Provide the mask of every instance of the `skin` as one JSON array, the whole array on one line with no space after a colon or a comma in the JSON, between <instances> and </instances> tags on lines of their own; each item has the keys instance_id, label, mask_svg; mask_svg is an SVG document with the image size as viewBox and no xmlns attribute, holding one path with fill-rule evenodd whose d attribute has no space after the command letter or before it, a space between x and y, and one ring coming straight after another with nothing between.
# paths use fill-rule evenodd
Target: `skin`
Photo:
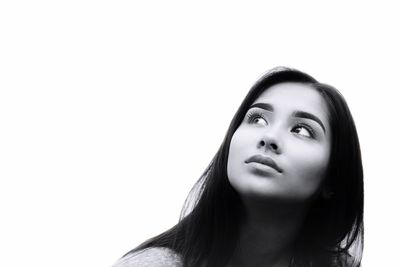
<instances>
[{"instance_id":1,"label":"skin","mask_svg":"<svg viewBox=\"0 0 400 267\"><path fill-rule=\"evenodd\" d=\"M243 121L232 137L228 158L227 171L229 181L241 198L245 207L246 219L241 228L238 246L229 264L230 267L268 266L273 267L288 266L293 250L293 244L304 220L310 202L315 195L319 193L328 165L330 152L331 135L326 104L320 94L307 84L287 82L274 85L260 95L252 104L268 103L273 107L273 111L269 111L258 108L250 108ZM246 159L258 154L270 157L280 167L280 171L258 163L245 163ZM325 129L312 119L292 117L294 111L303 111L313 115L319 119ZM251 119L247 116L253 114ZM312 133L309 128L313 129Z\"/></svg>"},{"instance_id":2,"label":"skin","mask_svg":"<svg viewBox=\"0 0 400 267\"><path fill-rule=\"evenodd\" d=\"M308 85L299 83L280 83L263 92L253 103L269 103L274 108L273 112L257 108L251 108L247 113L244 120L233 135L230 146L228 159L227 172L230 183L238 191L240 195L297 202L305 201L314 195L323 179L329 160L331 139L328 118L328 114L325 102L318 92ZM259 154L264 155L273 159L282 170L281 174L269 167L255 163L244 163L247 158ZM311 119L292 117L292 113L296 111L305 111L319 118L325 128L325 132L319 124ZM302 124L307 125L313 129L315 135L313 138L310 132ZM251 123L248 117L249 113L262 114L263 118L258 115L253 116ZM265 145L260 145L263 140Z\"/></svg>"}]
</instances>

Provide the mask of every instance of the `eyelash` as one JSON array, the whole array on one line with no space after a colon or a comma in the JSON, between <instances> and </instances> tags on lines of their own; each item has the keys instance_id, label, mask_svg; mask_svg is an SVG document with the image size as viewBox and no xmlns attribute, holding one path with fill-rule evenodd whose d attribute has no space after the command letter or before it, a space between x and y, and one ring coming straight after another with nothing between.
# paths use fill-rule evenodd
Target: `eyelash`
<instances>
[{"instance_id":1,"label":"eyelash","mask_svg":"<svg viewBox=\"0 0 400 267\"><path fill-rule=\"evenodd\" d=\"M310 138L315 138L315 133L314 129L312 129L309 125L302 123L297 123L297 125L293 128L301 127L305 128L310 134Z\"/></svg>"},{"instance_id":2,"label":"eyelash","mask_svg":"<svg viewBox=\"0 0 400 267\"><path fill-rule=\"evenodd\" d=\"M248 119L249 124L250 123L254 122L255 119L260 118L264 119L266 122L267 120L263 115L263 114L256 112L249 112L247 115Z\"/></svg>"},{"instance_id":3,"label":"eyelash","mask_svg":"<svg viewBox=\"0 0 400 267\"><path fill-rule=\"evenodd\" d=\"M253 123L255 119L260 118L261 118L267 122L268 122L264 115L258 112L249 112L247 115L248 121L249 123ZM310 134L310 138L315 138L315 132L313 128L306 124L298 122L294 128L293 129L298 127L302 127L306 129Z\"/></svg>"}]
</instances>

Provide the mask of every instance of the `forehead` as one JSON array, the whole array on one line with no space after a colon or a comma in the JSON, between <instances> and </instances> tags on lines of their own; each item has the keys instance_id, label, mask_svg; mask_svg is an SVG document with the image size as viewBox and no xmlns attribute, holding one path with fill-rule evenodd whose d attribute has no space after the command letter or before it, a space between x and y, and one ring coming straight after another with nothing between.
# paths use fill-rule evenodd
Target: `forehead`
<instances>
[{"instance_id":1,"label":"forehead","mask_svg":"<svg viewBox=\"0 0 400 267\"><path fill-rule=\"evenodd\" d=\"M280 83L272 86L263 92L253 103L269 103L277 110L299 111L303 111L311 113L318 116L322 117L322 119L327 120L327 116L328 112L325 101L317 90L307 84L292 82L287 82L283 83Z\"/></svg>"}]
</instances>

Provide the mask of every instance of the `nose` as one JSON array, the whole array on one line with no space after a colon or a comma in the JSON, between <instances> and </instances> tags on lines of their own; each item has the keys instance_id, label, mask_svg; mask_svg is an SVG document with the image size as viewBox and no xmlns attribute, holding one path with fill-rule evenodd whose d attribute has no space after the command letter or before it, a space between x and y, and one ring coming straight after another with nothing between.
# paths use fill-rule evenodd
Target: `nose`
<instances>
[{"instance_id":1,"label":"nose","mask_svg":"<svg viewBox=\"0 0 400 267\"><path fill-rule=\"evenodd\" d=\"M268 137L263 137L258 143L258 148L262 149L269 150L277 154L280 154L282 151L282 146L278 141L277 139L270 136Z\"/></svg>"}]
</instances>

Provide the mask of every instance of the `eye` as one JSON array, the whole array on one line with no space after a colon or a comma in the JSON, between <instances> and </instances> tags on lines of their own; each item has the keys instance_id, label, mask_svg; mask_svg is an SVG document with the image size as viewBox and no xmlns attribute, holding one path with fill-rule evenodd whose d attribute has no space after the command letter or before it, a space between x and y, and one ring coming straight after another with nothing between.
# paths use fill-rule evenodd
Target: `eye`
<instances>
[{"instance_id":1,"label":"eye","mask_svg":"<svg viewBox=\"0 0 400 267\"><path fill-rule=\"evenodd\" d=\"M299 135L309 138L314 138L314 132L312 128L310 126L301 124L296 126L292 129L292 133L293 132Z\"/></svg>"},{"instance_id":2,"label":"eye","mask_svg":"<svg viewBox=\"0 0 400 267\"><path fill-rule=\"evenodd\" d=\"M266 119L261 113L255 112L251 112L247 114L248 120L248 122L252 124L252 123L262 125L268 125L268 123Z\"/></svg>"}]
</instances>

